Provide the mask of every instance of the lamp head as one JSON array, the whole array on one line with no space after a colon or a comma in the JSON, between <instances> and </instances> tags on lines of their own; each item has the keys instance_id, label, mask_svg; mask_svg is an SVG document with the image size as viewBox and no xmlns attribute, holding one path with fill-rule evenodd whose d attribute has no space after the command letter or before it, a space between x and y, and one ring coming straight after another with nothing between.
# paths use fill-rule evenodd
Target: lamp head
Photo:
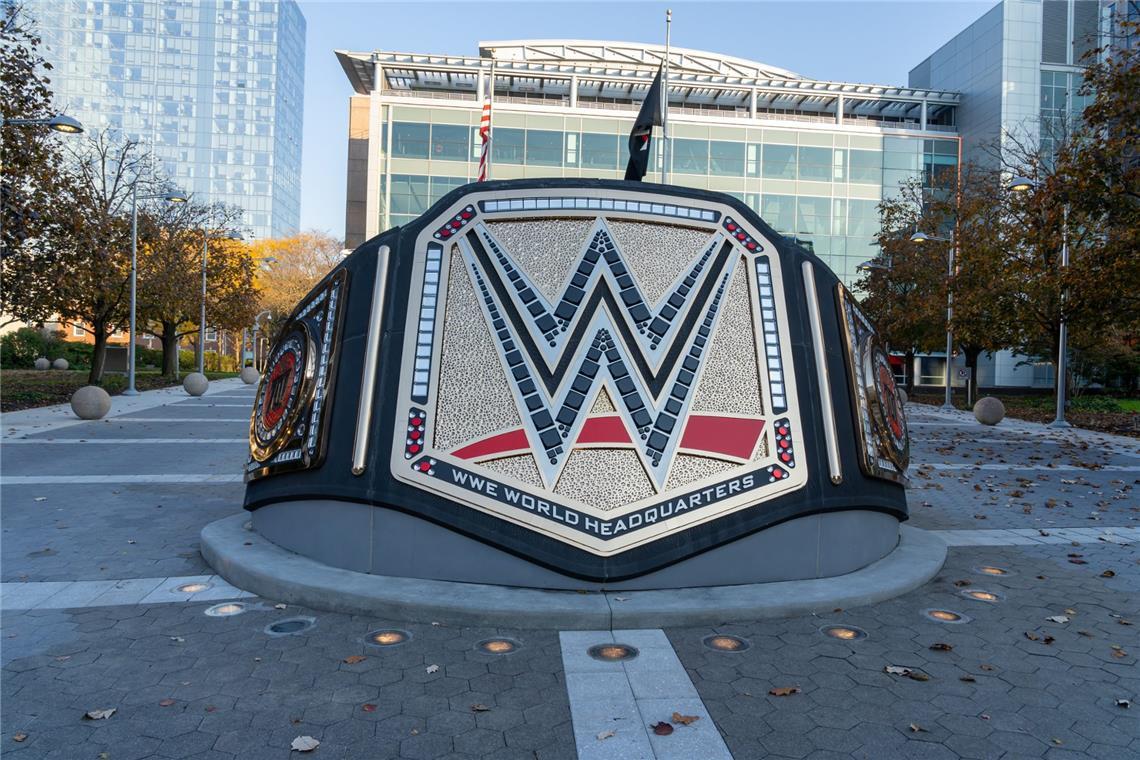
<instances>
[{"instance_id":1,"label":"lamp head","mask_svg":"<svg viewBox=\"0 0 1140 760\"><path fill-rule=\"evenodd\" d=\"M1008 190L1016 192L1024 192L1038 187L1040 183L1032 179L1022 176L1016 176L1007 185Z\"/></svg>"},{"instance_id":2,"label":"lamp head","mask_svg":"<svg viewBox=\"0 0 1140 760\"><path fill-rule=\"evenodd\" d=\"M172 203L186 203L189 199L187 195L179 191L170 191L161 194L159 199Z\"/></svg>"},{"instance_id":3,"label":"lamp head","mask_svg":"<svg viewBox=\"0 0 1140 760\"><path fill-rule=\"evenodd\" d=\"M82 124L75 118L62 114L57 114L47 121L47 125L51 130L66 134L78 134L84 131Z\"/></svg>"},{"instance_id":4,"label":"lamp head","mask_svg":"<svg viewBox=\"0 0 1140 760\"><path fill-rule=\"evenodd\" d=\"M910 236L909 241L917 243L922 243L929 242L932 238L924 233L920 232L916 232Z\"/></svg>"}]
</instances>

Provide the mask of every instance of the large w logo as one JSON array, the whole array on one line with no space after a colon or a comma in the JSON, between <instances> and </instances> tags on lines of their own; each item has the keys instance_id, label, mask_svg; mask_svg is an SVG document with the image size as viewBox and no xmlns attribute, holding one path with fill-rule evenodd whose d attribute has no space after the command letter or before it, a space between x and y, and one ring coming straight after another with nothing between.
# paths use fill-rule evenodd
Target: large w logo
<instances>
[{"instance_id":1,"label":"large w logo","mask_svg":"<svg viewBox=\"0 0 1140 760\"><path fill-rule=\"evenodd\" d=\"M552 489L574 445L590 443L581 439L589 411L604 386L616 405L618 417L657 491L662 490L683 434L688 413L739 255L722 233L713 233L657 303L649 305L603 219L596 222L558 299L548 300L518 265L516 260L483 224L478 224L458 243L523 418L526 444L513 447L532 449L545 485Z\"/></svg>"}]
</instances>

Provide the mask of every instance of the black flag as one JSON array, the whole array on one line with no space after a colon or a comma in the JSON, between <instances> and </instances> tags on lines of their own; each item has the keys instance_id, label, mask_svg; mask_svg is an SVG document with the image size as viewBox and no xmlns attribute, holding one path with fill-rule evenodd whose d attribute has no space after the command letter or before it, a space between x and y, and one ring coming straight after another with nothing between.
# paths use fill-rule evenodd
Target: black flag
<instances>
[{"instance_id":1,"label":"black flag","mask_svg":"<svg viewBox=\"0 0 1140 760\"><path fill-rule=\"evenodd\" d=\"M662 122L661 106L662 90L662 69L660 68L648 92L639 112L629 138L629 149L630 155L624 178L629 181L641 181L647 172L652 130L653 126L660 126Z\"/></svg>"}]
</instances>

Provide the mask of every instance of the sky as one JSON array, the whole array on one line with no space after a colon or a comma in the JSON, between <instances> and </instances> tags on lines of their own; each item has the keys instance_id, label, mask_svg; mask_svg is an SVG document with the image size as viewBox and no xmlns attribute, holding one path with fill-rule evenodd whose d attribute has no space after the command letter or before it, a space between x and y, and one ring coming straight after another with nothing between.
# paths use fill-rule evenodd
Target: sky
<instances>
[{"instance_id":1,"label":"sky","mask_svg":"<svg viewBox=\"0 0 1140 760\"><path fill-rule=\"evenodd\" d=\"M418 2L410 3L327 0L299 0L307 23L301 221L302 229L322 230L343 238L346 173L348 100L353 91L334 54L336 49L477 55L479 40L544 39L599 39L663 44L665 8L673 10L671 41L674 46L732 55L787 69L810 78L864 83L906 85L909 70L992 7L997 0L862 2L851 0L772 2L510 2Z\"/></svg>"}]
</instances>

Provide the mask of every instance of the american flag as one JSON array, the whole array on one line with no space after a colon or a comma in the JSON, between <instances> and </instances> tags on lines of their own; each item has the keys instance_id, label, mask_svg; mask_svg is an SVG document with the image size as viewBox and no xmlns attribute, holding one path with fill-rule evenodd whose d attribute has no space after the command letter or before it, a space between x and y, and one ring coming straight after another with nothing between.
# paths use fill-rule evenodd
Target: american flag
<instances>
[{"instance_id":1,"label":"american flag","mask_svg":"<svg viewBox=\"0 0 1140 760\"><path fill-rule=\"evenodd\" d=\"M485 181L487 177L488 166L490 162L491 130L491 97L490 91L483 105L479 129L479 135L482 141L482 147L479 164L478 177L479 182Z\"/></svg>"}]
</instances>

